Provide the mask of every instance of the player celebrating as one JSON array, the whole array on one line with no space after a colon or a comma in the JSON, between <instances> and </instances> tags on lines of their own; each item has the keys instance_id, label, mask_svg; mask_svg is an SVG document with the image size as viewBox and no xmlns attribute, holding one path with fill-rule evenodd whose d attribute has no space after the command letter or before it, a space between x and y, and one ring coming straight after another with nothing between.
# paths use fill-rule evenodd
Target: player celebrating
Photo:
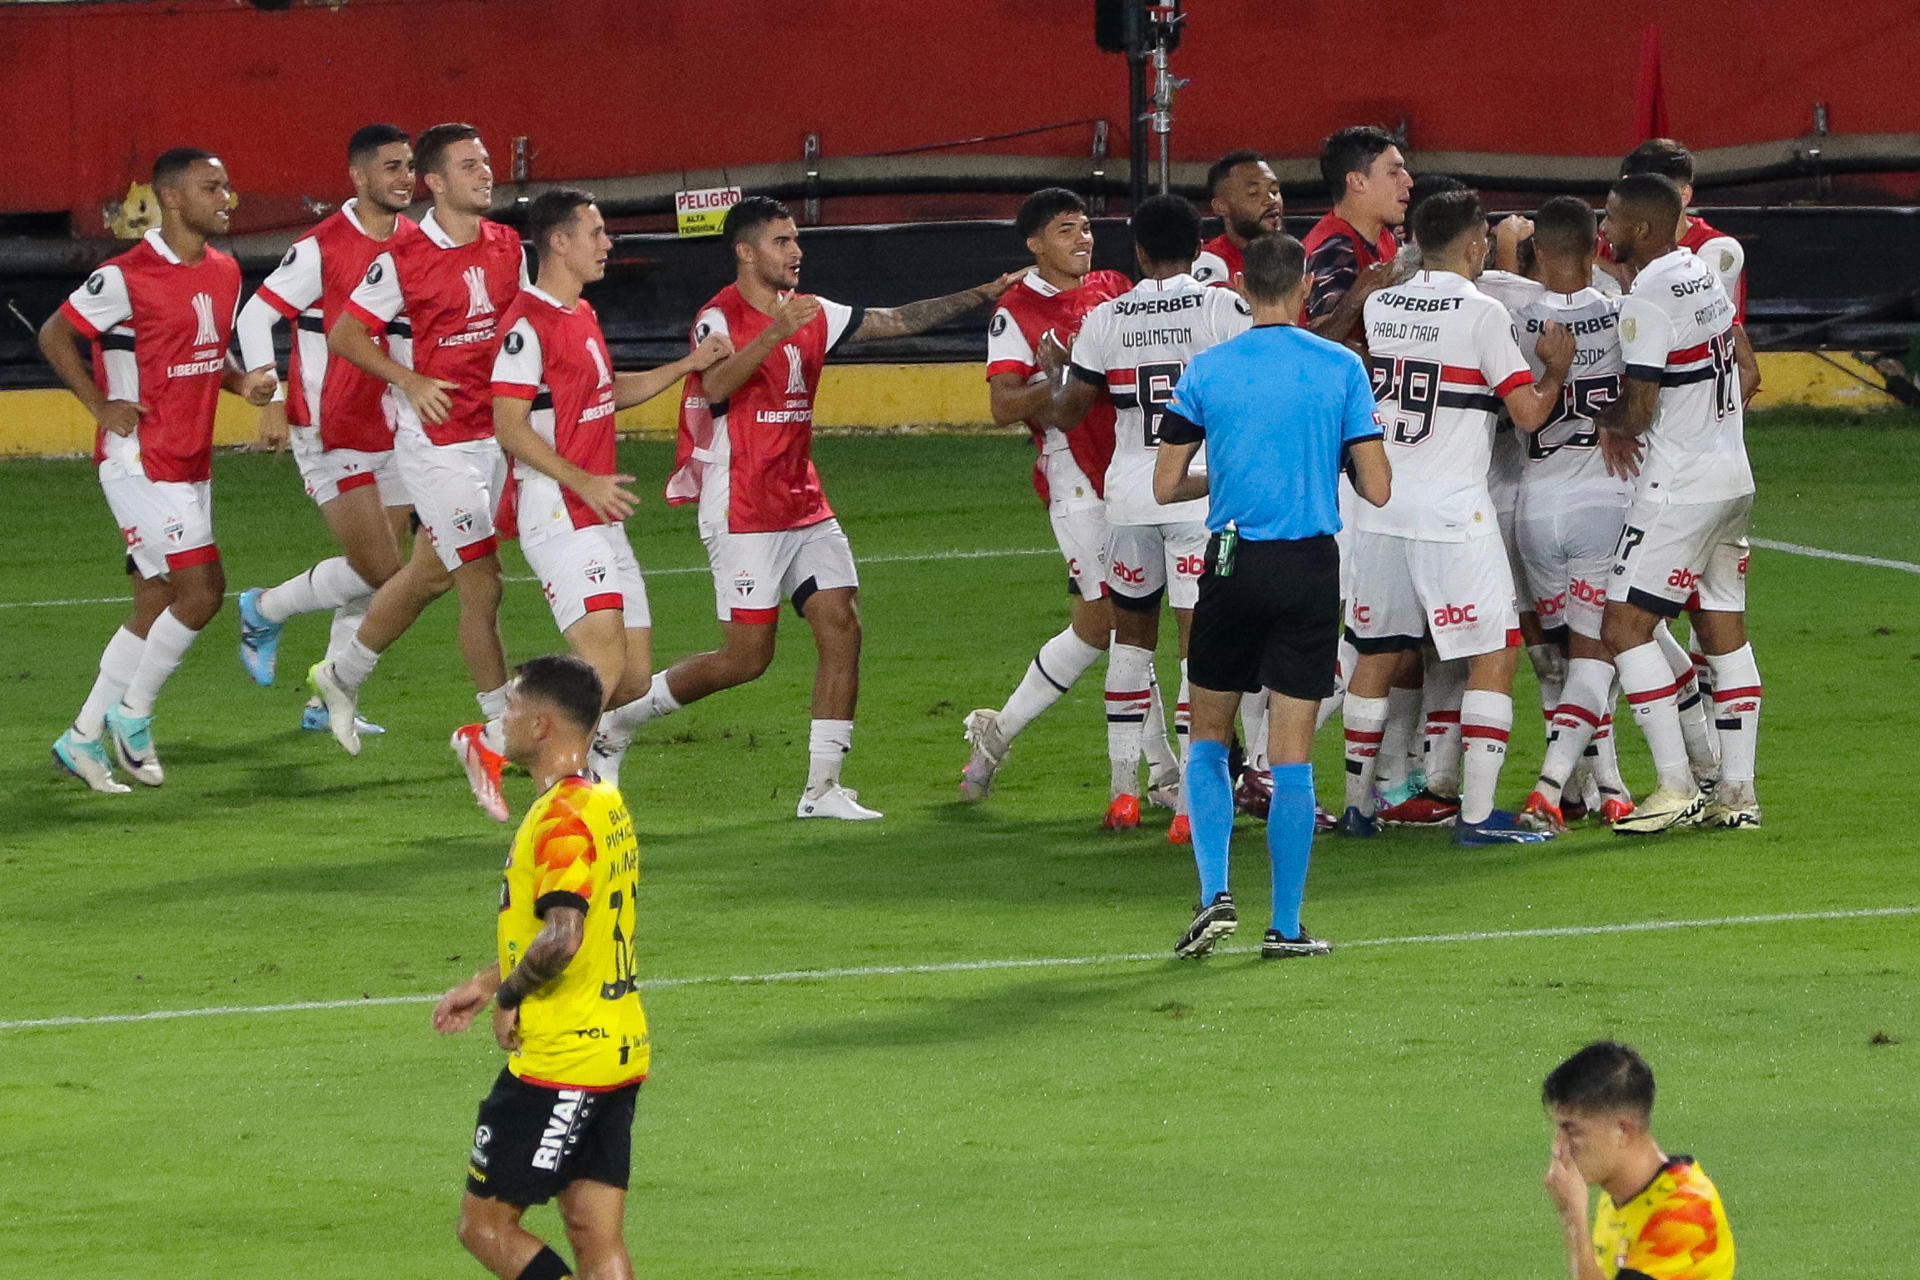
<instances>
[{"instance_id":1,"label":"player celebrating","mask_svg":"<svg viewBox=\"0 0 1920 1280\"><path fill-rule=\"evenodd\" d=\"M42 327L39 348L59 377L98 424L95 458L106 501L124 538L134 609L103 651L96 681L74 722L52 746L55 763L101 793L124 793L101 737L111 730L114 758L139 783L158 787L165 779L150 727L160 691L221 604L226 582L211 524L211 461L216 400L223 386L263 405L276 389L272 372L245 374L226 354L238 300L241 272L233 259L207 243L227 230L233 191L224 165L215 155L189 147L160 154L151 173L162 222L131 249L100 266ZM91 343L91 375L76 346L76 336Z\"/></svg>"},{"instance_id":2,"label":"player celebrating","mask_svg":"<svg viewBox=\"0 0 1920 1280\"><path fill-rule=\"evenodd\" d=\"M446 588L449 573L460 600L459 641L486 723L462 726L451 739L481 808L501 822L509 816L500 788L499 719L505 706L506 668L497 622L501 577L493 519L506 467L493 431L490 380L500 316L527 280L523 249L513 229L481 217L490 208L493 178L487 151L472 125L437 124L419 136L415 160L435 203L416 231L402 229L372 264L327 336L331 352L397 389L396 454L421 527L410 564L378 590L358 633L339 654L314 666L309 679L326 704L333 734L351 755L359 752L356 712L357 694L382 654ZM405 315L412 338L384 353L373 340Z\"/></svg>"},{"instance_id":3,"label":"player celebrating","mask_svg":"<svg viewBox=\"0 0 1920 1280\"><path fill-rule=\"evenodd\" d=\"M524 1210L557 1197L581 1277L629 1277L633 1274L622 1234L635 1102L650 1065L650 1039L638 990L635 950L639 857L631 815L615 786L586 777L587 756L603 696L592 668L575 657L553 656L523 663L508 690L504 727L506 753L530 772L542 791L519 828L503 876L497 927L498 962L445 993L433 1013L433 1027L443 1035L464 1030L491 999L495 1039L510 1058L480 1107L458 1224L458 1238L471 1254L502 1280L562 1280L575 1274L556 1252L520 1225Z\"/></svg>"},{"instance_id":4,"label":"player celebrating","mask_svg":"<svg viewBox=\"0 0 1920 1280\"><path fill-rule=\"evenodd\" d=\"M1041 353L1049 341L1070 346L1089 310L1131 288L1131 281L1119 272L1092 269L1093 232L1083 199L1065 188L1045 188L1030 195L1022 204L1015 223L1036 265L1003 295L988 325L988 378L991 412L996 425L1027 424L1037 450L1032 484L1047 508L1053 534L1067 565L1072 603L1070 625L1042 645L1010 699L999 710L980 708L967 715L965 733L973 747L959 783L962 802L984 800L1014 738L1064 694L1109 647L1113 616L1107 600L1105 561L1108 534L1103 485L1113 446L1113 409L1110 400L1094 402L1080 428L1068 433L1052 425L1052 394L1041 367ZM1177 763L1169 756L1161 763L1162 775L1177 784ZM1167 757L1163 724L1154 734Z\"/></svg>"},{"instance_id":5,"label":"player celebrating","mask_svg":"<svg viewBox=\"0 0 1920 1280\"><path fill-rule=\"evenodd\" d=\"M594 308L581 297L584 286L604 278L611 245L602 215L587 192L563 187L541 193L528 209L528 232L539 261L538 281L518 295L500 320L504 336L492 373L494 424L501 446L514 460L511 488L522 550L543 588L557 624L574 653L593 666L610 707L644 695L651 682L651 624L646 588L622 523L636 505L633 494L621 486L633 477L617 474L615 413L665 392L687 374L709 367L732 352L725 338L711 335L690 357L647 373L615 373ZM594 761L597 779L618 785L619 757Z\"/></svg>"},{"instance_id":6,"label":"player celebrating","mask_svg":"<svg viewBox=\"0 0 1920 1280\"><path fill-rule=\"evenodd\" d=\"M1364 310L1373 388L1385 419L1394 493L1386 507L1357 511L1347 630L1360 656L1343 704L1347 762L1347 808L1339 823L1346 835L1374 834L1374 773L1392 676L1401 652L1417 647L1430 629L1440 659L1471 659L1460 724L1467 745L1455 841L1464 844L1537 842L1546 835L1522 829L1492 802L1513 718L1510 691L1518 638L1511 577L1487 485L1494 417L1503 402L1519 430L1536 431L1558 404L1574 352L1573 339L1560 324L1547 324L1538 345L1546 376L1536 385L1504 308L1472 286L1488 252L1484 215L1474 192L1435 195L1420 207L1413 227L1425 266L1413 279L1371 295Z\"/></svg>"},{"instance_id":7,"label":"player celebrating","mask_svg":"<svg viewBox=\"0 0 1920 1280\"><path fill-rule=\"evenodd\" d=\"M802 253L795 224L785 205L761 196L737 203L727 214L724 236L736 259L736 280L701 309L693 326L696 344L718 334L733 343L735 354L698 375L703 385L686 389L676 471L667 488L669 502L699 501L699 525L712 569L723 636L721 648L685 659L653 678L648 694L611 713L600 751L623 750L636 727L693 701L758 678L772 661L780 601L788 598L812 630L819 656L813 695L808 778L796 815L870 821L881 816L840 782L842 760L851 746L861 635L856 606L858 578L848 541L825 498L810 454L814 399L825 358L842 343L917 334L997 298L1018 278L1017 273L961 293L885 309L862 309L798 292Z\"/></svg>"},{"instance_id":8,"label":"player celebrating","mask_svg":"<svg viewBox=\"0 0 1920 1280\"><path fill-rule=\"evenodd\" d=\"M1312 331L1337 341L1357 339L1363 305L1368 295L1389 280L1398 242L1392 231L1406 220L1412 184L1402 153L1390 134L1374 126L1353 126L1336 131L1322 143L1320 170L1334 204L1303 240L1307 256L1306 272L1315 279L1304 316Z\"/></svg>"},{"instance_id":9,"label":"player celebrating","mask_svg":"<svg viewBox=\"0 0 1920 1280\"><path fill-rule=\"evenodd\" d=\"M1182 674L1175 715L1176 734L1184 746L1188 727L1187 651L1191 622L1207 545L1207 505L1199 499L1165 506L1154 497L1153 482L1161 419L1192 356L1243 332L1252 322L1247 302L1234 290L1210 290L1190 273L1200 242L1199 219L1185 198L1168 195L1147 198L1132 215L1136 259L1143 278L1132 291L1093 309L1073 347L1069 381L1055 393L1053 421L1071 429L1104 390L1117 411L1113 455L1104 480L1110 536L1106 558L1115 629L1105 686L1112 791L1105 826L1129 830L1140 823L1139 777L1143 727L1157 698L1150 684L1164 595L1175 609ZM1187 843L1190 825L1182 802L1167 836L1172 843Z\"/></svg>"},{"instance_id":10,"label":"player celebrating","mask_svg":"<svg viewBox=\"0 0 1920 1280\"><path fill-rule=\"evenodd\" d=\"M1633 815L1614 824L1616 834L1658 832L1703 816L1708 825L1751 828L1761 822L1753 784L1762 686L1745 628L1746 527L1755 488L1744 445L1743 408L1733 334L1733 307L1711 265L1674 243L1682 196L1670 179L1649 173L1619 180L1609 195L1604 227L1615 258L1635 271L1633 287L1621 304L1620 335L1626 370L1625 394L1598 419L1611 466L1639 474L1637 493L1617 546L1601 629L1636 719L1647 738L1659 784ZM1679 676L1653 635L1697 594L1700 607L1693 617L1711 672L1720 749L1719 778L1710 805L1694 780L1703 762L1691 757L1676 703Z\"/></svg>"},{"instance_id":11,"label":"player celebrating","mask_svg":"<svg viewBox=\"0 0 1920 1280\"><path fill-rule=\"evenodd\" d=\"M1690 1156L1666 1154L1648 1131L1656 1091L1650 1067L1632 1048L1612 1041L1590 1043L1554 1069L1543 1083L1542 1098L1555 1127L1550 1166L1543 1181L1560 1217L1572 1280L1732 1280L1735 1267L1735 1245L1717 1189ZM1586 1218L1589 1185L1601 1188L1590 1229Z\"/></svg>"},{"instance_id":12,"label":"player celebrating","mask_svg":"<svg viewBox=\"0 0 1920 1280\"><path fill-rule=\"evenodd\" d=\"M1242 269L1245 246L1255 237L1282 228L1284 208L1281 186L1268 162L1258 151L1243 149L1229 152L1211 166L1206 177L1212 212L1223 220L1223 232L1205 243L1194 260L1192 276L1202 284L1231 288Z\"/></svg>"},{"instance_id":13,"label":"player celebrating","mask_svg":"<svg viewBox=\"0 0 1920 1280\"><path fill-rule=\"evenodd\" d=\"M294 453L308 495L316 502L341 552L272 588L243 590L237 601L241 622L241 661L258 684L272 685L282 624L297 614L331 609L335 615L326 657L335 659L358 630L373 591L399 571L411 505L393 456L394 434L382 381L329 354L325 334L396 229L414 194L413 152L407 133L390 124L372 124L355 131L348 143L348 172L357 195L294 244L241 312L236 327L242 364L254 371L274 368L272 328L282 318L294 325L286 400L263 409L262 437L277 441L289 427ZM325 728L325 709L316 701L303 716L303 727Z\"/></svg>"}]
</instances>

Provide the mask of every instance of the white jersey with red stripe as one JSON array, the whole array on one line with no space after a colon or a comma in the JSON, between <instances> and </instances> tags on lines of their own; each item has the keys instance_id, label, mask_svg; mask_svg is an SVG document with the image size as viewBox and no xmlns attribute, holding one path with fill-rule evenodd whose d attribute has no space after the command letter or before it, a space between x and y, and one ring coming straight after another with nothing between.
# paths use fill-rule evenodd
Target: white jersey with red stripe
<instances>
[{"instance_id":1,"label":"white jersey with red stripe","mask_svg":"<svg viewBox=\"0 0 1920 1280\"><path fill-rule=\"evenodd\" d=\"M1154 499L1153 486L1161 419L1186 366L1195 354L1243 333L1252 323L1248 305L1235 290L1210 288L1184 272L1164 280L1145 279L1124 295L1102 303L1086 316L1072 351L1072 376L1107 390L1116 411L1114 451L1103 482L1110 524L1135 525L1204 521L1209 507L1206 498L1165 506ZM1195 473L1204 470L1204 455L1196 455Z\"/></svg>"},{"instance_id":2,"label":"white jersey with red stripe","mask_svg":"<svg viewBox=\"0 0 1920 1280\"><path fill-rule=\"evenodd\" d=\"M1506 308L1455 272L1422 270L1404 283L1377 291L1367 298L1363 315L1373 390L1386 426L1385 442L1393 473L1392 499L1381 509L1360 503L1355 515L1355 529L1426 541L1454 542L1498 535L1496 510L1488 487L1494 427L1502 396L1533 381Z\"/></svg>"},{"instance_id":3,"label":"white jersey with red stripe","mask_svg":"<svg viewBox=\"0 0 1920 1280\"><path fill-rule=\"evenodd\" d=\"M1717 502L1753 493L1754 483L1744 444L1744 420L1740 377L1734 354L1734 309L1715 268L1689 250L1677 248L1645 266L1621 305L1618 330L1628 380L1658 382L1660 389L1653 419L1645 436L1647 452L1641 464L1638 493L1640 500L1679 503Z\"/></svg>"},{"instance_id":4,"label":"white jersey with red stripe","mask_svg":"<svg viewBox=\"0 0 1920 1280\"><path fill-rule=\"evenodd\" d=\"M1231 288L1234 275L1242 272L1245 252L1224 233L1203 245L1193 264L1192 275L1199 283L1213 287Z\"/></svg>"}]
</instances>

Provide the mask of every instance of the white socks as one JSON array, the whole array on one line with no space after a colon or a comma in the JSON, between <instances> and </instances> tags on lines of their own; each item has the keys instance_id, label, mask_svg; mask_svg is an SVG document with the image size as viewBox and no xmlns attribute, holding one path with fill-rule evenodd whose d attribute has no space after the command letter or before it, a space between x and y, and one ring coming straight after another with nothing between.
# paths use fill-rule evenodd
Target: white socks
<instances>
[{"instance_id":1,"label":"white socks","mask_svg":"<svg viewBox=\"0 0 1920 1280\"><path fill-rule=\"evenodd\" d=\"M503 685L493 690L477 693L476 700L485 722L481 737L482 744L497 754L505 754L504 728L502 721L506 710L508 685Z\"/></svg>"},{"instance_id":2,"label":"white socks","mask_svg":"<svg viewBox=\"0 0 1920 1280\"><path fill-rule=\"evenodd\" d=\"M1561 701L1549 719L1549 735L1544 761L1535 787L1549 803L1559 806L1563 792L1611 708L1614 674L1612 663L1590 658L1573 658L1567 666ZM1605 774L1598 774L1596 780L1606 789ZM1617 777L1617 763L1612 770Z\"/></svg>"},{"instance_id":3,"label":"white socks","mask_svg":"<svg viewBox=\"0 0 1920 1280\"><path fill-rule=\"evenodd\" d=\"M338 608L359 597L371 595L373 588L353 570L345 557L337 556L318 563L304 573L263 591L254 600L254 609L269 622L283 622L294 615Z\"/></svg>"},{"instance_id":4,"label":"white socks","mask_svg":"<svg viewBox=\"0 0 1920 1280\"><path fill-rule=\"evenodd\" d=\"M1152 686L1153 654L1151 650L1115 642L1110 650L1105 683L1105 699L1111 796L1138 795L1138 770L1142 746L1142 732L1151 702L1156 700Z\"/></svg>"},{"instance_id":5,"label":"white socks","mask_svg":"<svg viewBox=\"0 0 1920 1280\"><path fill-rule=\"evenodd\" d=\"M1677 707L1675 674L1657 639L1617 654L1615 664L1621 685L1649 747L1660 788L1689 795L1696 787Z\"/></svg>"},{"instance_id":6,"label":"white socks","mask_svg":"<svg viewBox=\"0 0 1920 1280\"><path fill-rule=\"evenodd\" d=\"M1268 772L1270 765L1268 753L1270 723L1268 693L1264 689L1255 693L1242 695L1238 711L1243 745L1248 767L1262 773Z\"/></svg>"},{"instance_id":7,"label":"white socks","mask_svg":"<svg viewBox=\"0 0 1920 1280\"><path fill-rule=\"evenodd\" d=\"M347 644L355 638L371 604L372 596L368 594L356 598L335 608L330 628L326 657L334 661L344 651Z\"/></svg>"},{"instance_id":8,"label":"white socks","mask_svg":"<svg viewBox=\"0 0 1920 1280\"><path fill-rule=\"evenodd\" d=\"M809 772L805 795L815 797L839 784L842 761L850 749L854 721L815 719L810 722L809 749Z\"/></svg>"},{"instance_id":9,"label":"white socks","mask_svg":"<svg viewBox=\"0 0 1920 1280\"><path fill-rule=\"evenodd\" d=\"M667 674L664 670L653 674L648 692L630 702L607 710L600 719L598 729L615 748L622 748L631 742L632 736L642 725L680 709L682 705L673 696L667 684Z\"/></svg>"},{"instance_id":10,"label":"white socks","mask_svg":"<svg viewBox=\"0 0 1920 1280\"><path fill-rule=\"evenodd\" d=\"M1390 688L1387 700L1388 708L1376 766L1376 785L1382 793L1393 791L1404 783L1411 767L1414 739L1421 726L1421 708L1423 692L1420 688Z\"/></svg>"},{"instance_id":11,"label":"white socks","mask_svg":"<svg viewBox=\"0 0 1920 1280\"><path fill-rule=\"evenodd\" d=\"M1350 692L1344 696L1343 721L1345 741L1345 775L1346 806L1370 817L1374 811L1374 790L1378 757L1391 699L1361 697Z\"/></svg>"},{"instance_id":12,"label":"white socks","mask_svg":"<svg viewBox=\"0 0 1920 1280\"><path fill-rule=\"evenodd\" d=\"M1492 812L1499 775L1504 761L1513 719L1513 704L1510 695L1491 691L1469 689L1463 694L1460 712L1460 727L1463 749L1463 777L1458 821L1469 824L1484 822Z\"/></svg>"},{"instance_id":13,"label":"white socks","mask_svg":"<svg viewBox=\"0 0 1920 1280\"><path fill-rule=\"evenodd\" d=\"M371 674L381 656L361 642L356 635L348 639L336 652L330 645L329 656L337 681L350 692L357 691Z\"/></svg>"},{"instance_id":14,"label":"white socks","mask_svg":"<svg viewBox=\"0 0 1920 1280\"><path fill-rule=\"evenodd\" d=\"M1750 644L1728 654L1707 656L1711 668L1716 727L1721 755L1720 771L1721 787L1741 788L1739 798L1746 798L1754 782L1758 727L1762 698L1761 680Z\"/></svg>"},{"instance_id":15,"label":"white socks","mask_svg":"<svg viewBox=\"0 0 1920 1280\"><path fill-rule=\"evenodd\" d=\"M1021 682L999 713L997 730L1004 743L1008 743L1063 695L1104 652L1080 638L1068 627L1047 641L1030 664Z\"/></svg>"},{"instance_id":16,"label":"white socks","mask_svg":"<svg viewBox=\"0 0 1920 1280\"><path fill-rule=\"evenodd\" d=\"M136 669L122 698L122 705L128 714L135 717L149 717L160 690L176 669L199 633L177 619L169 607L151 626Z\"/></svg>"},{"instance_id":17,"label":"white socks","mask_svg":"<svg viewBox=\"0 0 1920 1280\"><path fill-rule=\"evenodd\" d=\"M73 726L74 737L83 741L98 740L103 732L105 714L122 699L138 668L146 641L123 627L116 630L102 653L96 680Z\"/></svg>"},{"instance_id":18,"label":"white socks","mask_svg":"<svg viewBox=\"0 0 1920 1280\"><path fill-rule=\"evenodd\" d=\"M1679 643L1665 623L1657 623L1654 630L1654 639L1669 666L1676 698L1676 707L1686 748L1696 779L1712 775L1717 768L1719 748L1701 691L1694 662L1686 647Z\"/></svg>"}]
</instances>

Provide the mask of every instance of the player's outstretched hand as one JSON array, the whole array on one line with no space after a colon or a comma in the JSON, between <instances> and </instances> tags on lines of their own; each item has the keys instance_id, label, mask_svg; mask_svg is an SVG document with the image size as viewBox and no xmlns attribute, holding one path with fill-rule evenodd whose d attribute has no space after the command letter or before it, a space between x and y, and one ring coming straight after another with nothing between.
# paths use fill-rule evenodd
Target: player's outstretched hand
<instances>
[{"instance_id":1,"label":"player's outstretched hand","mask_svg":"<svg viewBox=\"0 0 1920 1280\"><path fill-rule=\"evenodd\" d=\"M511 1052L518 1049L521 1043L518 1028L519 1006L504 1010L496 1006L493 1016L493 1026L496 1042L500 1048Z\"/></svg>"},{"instance_id":2,"label":"player's outstretched hand","mask_svg":"<svg viewBox=\"0 0 1920 1280\"><path fill-rule=\"evenodd\" d=\"M1584 1219L1588 1196L1586 1183L1573 1160L1569 1141L1565 1134L1556 1134L1544 1185L1550 1197L1563 1216Z\"/></svg>"},{"instance_id":3,"label":"player's outstretched hand","mask_svg":"<svg viewBox=\"0 0 1920 1280\"><path fill-rule=\"evenodd\" d=\"M820 313L820 303L813 296L795 293L776 305L773 327L781 339L790 336L809 323Z\"/></svg>"},{"instance_id":4,"label":"player's outstretched hand","mask_svg":"<svg viewBox=\"0 0 1920 1280\"><path fill-rule=\"evenodd\" d=\"M271 401L278 386L278 376L272 368L268 367L242 374L234 390L255 407L264 407Z\"/></svg>"},{"instance_id":5,"label":"player's outstretched hand","mask_svg":"<svg viewBox=\"0 0 1920 1280\"><path fill-rule=\"evenodd\" d=\"M1358 274L1351 290L1358 298L1365 298L1381 288L1387 287L1395 282L1396 274L1394 261L1373 262Z\"/></svg>"},{"instance_id":6,"label":"player's outstretched hand","mask_svg":"<svg viewBox=\"0 0 1920 1280\"><path fill-rule=\"evenodd\" d=\"M446 991L432 1013L432 1025L436 1032L445 1035L464 1031L472 1022L479 1010L485 1007L492 995L470 979Z\"/></svg>"},{"instance_id":7,"label":"player's outstretched hand","mask_svg":"<svg viewBox=\"0 0 1920 1280\"><path fill-rule=\"evenodd\" d=\"M710 334L694 349L689 358L695 372L702 372L731 357L735 352L734 346L726 336L717 334Z\"/></svg>"},{"instance_id":8,"label":"player's outstretched hand","mask_svg":"<svg viewBox=\"0 0 1920 1280\"><path fill-rule=\"evenodd\" d=\"M1602 428L1599 432L1599 444L1608 474L1623 479L1632 479L1639 475L1641 459L1644 453L1644 442L1611 429Z\"/></svg>"},{"instance_id":9,"label":"player's outstretched hand","mask_svg":"<svg viewBox=\"0 0 1920 1280\"><path fill-rule=\"evenodd\" d=\"M635 479L629 475L591 475L575 492L602 519L616 522L623 521L637 506L637 495L619 486Z\"/></svg>"},{"instance_id":10,"label":"player's outstretched hand","mask_svg":"<svg viewBox=\"0 0 1920 1280\"><path fill-rule=\"evenodd\" d=\"M1023 267L1002 275L995 280L981 287L980 291L988 302L997 300L1029 273L1031 268Z\"/></svg>"},{"instance_id":11,"label":"player's outstretched hand","mask_svg":"<svg viewBox=\"0 0 1920 1280\"><path fill-rule=\"evenodd\" d=\"M448 392L457 388L459 384L416 374L402 385L402 390L423 422L435 425L443 424L448 420L452 406Z\"/></svg>"},{"instance_id":12,"label":"player's outstretched hand","mask_svg":"<svg viewBox=\"0 0 1920 1280\"><path fill-rule=\"evenodd\" d=\"M1563 376L1570 368L1575 352L1575 343L1570 330L1558 322L1550 321L1543 326L1542 334L1536 344L1536 353L1549 372L1557 373Z\"/></svg>"},{"instance_id":13,"label":"player's outstretched hand","mask_svg":"<svg viewBox=\"0 0 1920 1280\"><path fill-rule=\"evenodd\" d=\"M261 410L256 427L256 435L254 441L240 446L243 452L282 452L289 446L290 432L284 401L269 401Z\"/></svg>"},{"instance_id":14,"label":"player's outstretched hand","mask_svg":"<svg viewBox=\"0 0 1920 1280\"><path fill-rule=\"evenodd\" d=\"M140 417L149 412L149 407L141 403L114 400L107 402L97 420L100 427L113 434L124 437L132 435L138 426Z\"/></svg>"}]
</instances>

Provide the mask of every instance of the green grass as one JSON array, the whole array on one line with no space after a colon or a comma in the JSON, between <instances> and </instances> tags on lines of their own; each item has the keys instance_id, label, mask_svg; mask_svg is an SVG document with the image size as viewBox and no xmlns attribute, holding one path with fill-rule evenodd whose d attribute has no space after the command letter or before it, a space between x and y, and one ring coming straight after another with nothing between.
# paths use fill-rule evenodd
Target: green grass
<instances>
[{"instance_id":1,"label":"green grass","mask_svg":"<svg viewBox=\"0 0 1920 1280\"><path fill-rule=\"evenodd\" d=\"M1241 952L1190 965L1162 959L1191 910L1193 866L1153 828L1118 837L1096 829L1106 783L1097 671L1021 740L987 805L953 804L965 711L1000 700L1066 611L1057 556L983 555L1049 545L1020 439L822 439L821 469L862 561L866 688L848 779L888 820L853 829L792 821L804 761L810 649L793 617L768 677L661 722L629 754L625 777L643 842L643 971L655 980L993 960L1114 957L1094 964L663 985L646 993L657 1053L638 1111L629 1236L642 1275L1163 1277L1201 1266L1219 1276L1555 1276L1565 1266L1546 1197L1538 1080L1561 1055L1597 1034L1633 1039L1660 1075L1656 1134L1700 1159L1726 1195L1745 1276L1909 1277L1920 1229L1908 1206L1920 1166L1920 925L1912 916L1345 947L1328 961L1268 966ZM118 604L0 609L0 936L6 958L0 1021L434 993L487 960L505 832L473 807L443 741L473 705L443 603L393 650L366 691L366 709L392 731L349 760L323 735L294 733L299 673L325 643L321 618L289 626L276 689L244 681L228 608L169 685L156 724L170 779L161 791L99 798L45 769L46 747L83 696ZM469 1277L481 1274L450 1234L474 1107L499 1063L483 1033L434 1038L423 1003L0 1031L0 1276ZM1905 573L1757 550L1750 611L1768 693L1760 760L1765 829L1637 843L1583 830L1543 850L1455 850L1436 832L1396 832L1364 846L1321 842L1309 886L1308 921L1336 941L1920 905L1910 838L1912 709L1920 703L1920 581ZM1772 414L1755 423L1756 537L1920 560L1914 421ZM0 465L0 602L115 597L125 586L90 467L54 460ZM217 522L233 589L276 580L326 553L325 535L284 457L219 459ZM689 512L650 503L632 523L666 659L713 643L712 596ZM502 628L515 659L558 645L538 591L511 583ZM1267 873L1258 827L1237 832L1236 887L1258 927ZM629 444L621 461L656 493L667 448ZM1504 790L1524 792L1539 744L1522 730ZM1622 734L1630 781L1649 780L1632 731ZM1319 773L1329 799L1339 784L1333 743Z\"/></svg>"}]
</instances>

